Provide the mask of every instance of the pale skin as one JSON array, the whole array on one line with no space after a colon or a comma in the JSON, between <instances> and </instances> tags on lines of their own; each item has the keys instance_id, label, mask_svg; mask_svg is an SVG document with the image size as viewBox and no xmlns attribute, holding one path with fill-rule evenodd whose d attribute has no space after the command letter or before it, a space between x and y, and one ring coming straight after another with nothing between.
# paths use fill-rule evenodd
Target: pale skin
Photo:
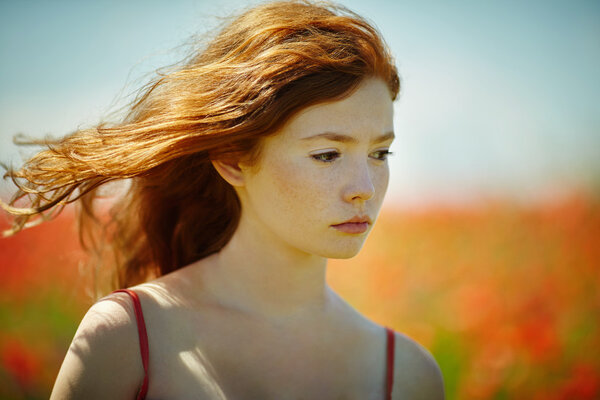
<instances>
[{"instance_id":1,"label":"pale skin","mask_svg":"<svg viewBox=\"0 0 600 400\"><path fill-rule=\"evenodd\" d=\"M384 328L359 314L328 286L325 278L327 258L348 258L357 254L373 224L364 233L347 233L332 227L359 215L375 222L390 178L386 155L393 138L393 107L387 86L380 79L366 78L354 93L341 100L312 106L295 115L280 131L266 139L258 165L212 161L217 170L235 189L243 206L240 224L230 241L221 251L170 274L133 288L141 298L149 338L150 356L150 383L147 399L384 399L386 341ZM81 323L56 380L51 399L134 399L143 377L136 324L130 298L120 293L108 296L91 307ZM438 365L426 350L403 334L397 334L393 399L444 399L443 384Z\"/></svg>"}]
</instances>

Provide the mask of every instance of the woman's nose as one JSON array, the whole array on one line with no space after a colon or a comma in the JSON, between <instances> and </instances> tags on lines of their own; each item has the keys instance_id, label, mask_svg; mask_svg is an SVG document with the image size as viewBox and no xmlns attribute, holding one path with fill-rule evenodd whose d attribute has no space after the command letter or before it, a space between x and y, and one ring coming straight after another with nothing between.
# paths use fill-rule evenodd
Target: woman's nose
<instances>
[{"instance_id":1,"label":"woman's nose","mask_svg":"<svg viewBox=\"0 0 600 400\"><path fill-rule=\"evenodd\" d=\"M348 183L344 192L344 200L350 202L361 201L366 201L372 198L375 192L375 190L369 167L366 163L356 166L350 170Z\"/></svg>"}]
</instances>

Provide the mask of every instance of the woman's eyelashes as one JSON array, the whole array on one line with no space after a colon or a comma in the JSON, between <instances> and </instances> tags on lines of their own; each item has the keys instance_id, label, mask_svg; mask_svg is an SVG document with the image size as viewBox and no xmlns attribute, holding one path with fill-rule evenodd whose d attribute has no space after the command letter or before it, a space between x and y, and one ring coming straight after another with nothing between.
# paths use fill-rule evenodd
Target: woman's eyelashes
<instances>
[{"instance_id":1,"label":"woman's eyelashes","mask_svg":"<svg viewBox=\"0 0 600 400\"><path fill-rule=\"evenodd\" d=\"M341 157L341 153L337 151L329 151L321 153L314 154L309 157L317 161L326 163L330 163ZM380 161L385 161L389 155L394 154L387 149L382 150L378 150L373 152L368 156L371 158Z\"/></svg>"},{"instance_id":2,"label":"woman's eyelashes","mask_svg":"<svg viewBox=\"0 0 600 400\"><path fill-rule=\"evenodd\" d=\"M388 156L395 154L387 149L383 149L385 150L378 150L372 153L371 158L382 161L387 160Z\"/></svg>"},{"instance_id":3,"label":"woman's eyelashes","mask_svg":"<svg viewBox=\"0 0 600 400\"><path fill-rule=\"evenodd\" d=\"M327 151L329 152L320 153L312 155L310 156L314 159L318 161L325 162L327 163L332 162L336 159L340 157L340 153L336 151Z\"/></svg>"}]
</instances>

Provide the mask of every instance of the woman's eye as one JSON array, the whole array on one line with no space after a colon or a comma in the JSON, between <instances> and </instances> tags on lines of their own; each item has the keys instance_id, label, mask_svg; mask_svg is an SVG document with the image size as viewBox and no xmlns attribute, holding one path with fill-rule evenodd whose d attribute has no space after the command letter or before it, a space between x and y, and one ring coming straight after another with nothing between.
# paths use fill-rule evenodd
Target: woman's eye
<instances>
[{"instance_id":1,"label":"woman's eye","mask_svg":"<svg viewBox=\"0 0 600 400\"><path fill-rule=\"evenodd\" d=\"M388 150L381 150L373 152L371 157L377 160L384 161L386 160L389 155L393 155L393 152L391 152Z\"/></svg>"},{"instance_id":2,"label":"woman's eye","mask_svg":"<svg viewBox=\"0 0 600 400\"><path fill-rule=\"evenodd\" d=\"M337 152L333 151L324 153L316 154L310 156L314 159L318 161L327 162L331 162L338 158L341 155Z\"/></svg>"}]
</instances>

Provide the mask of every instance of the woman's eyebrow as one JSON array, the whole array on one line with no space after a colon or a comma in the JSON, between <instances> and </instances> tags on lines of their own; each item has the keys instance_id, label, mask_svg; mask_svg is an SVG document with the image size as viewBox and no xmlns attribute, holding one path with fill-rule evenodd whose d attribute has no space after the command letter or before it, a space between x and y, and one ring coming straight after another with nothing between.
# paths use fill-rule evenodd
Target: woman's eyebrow
<instances>
[{"instance_id":1,"label":"woman's eyebrow","mask_svg":"<svg viewBox=\"0 0 600 400\"><path fill-rule=\"evenodd\" d=\"M345 143L358 143L357 139L351 136L330 132L326 132L318 134L311 136L302 138L301 140L304 141L319 139L323 139ZM386 141L395 138L394 132L390 131L372 140L372 143L378 143Z\"/></svg>"}]
</instances>

